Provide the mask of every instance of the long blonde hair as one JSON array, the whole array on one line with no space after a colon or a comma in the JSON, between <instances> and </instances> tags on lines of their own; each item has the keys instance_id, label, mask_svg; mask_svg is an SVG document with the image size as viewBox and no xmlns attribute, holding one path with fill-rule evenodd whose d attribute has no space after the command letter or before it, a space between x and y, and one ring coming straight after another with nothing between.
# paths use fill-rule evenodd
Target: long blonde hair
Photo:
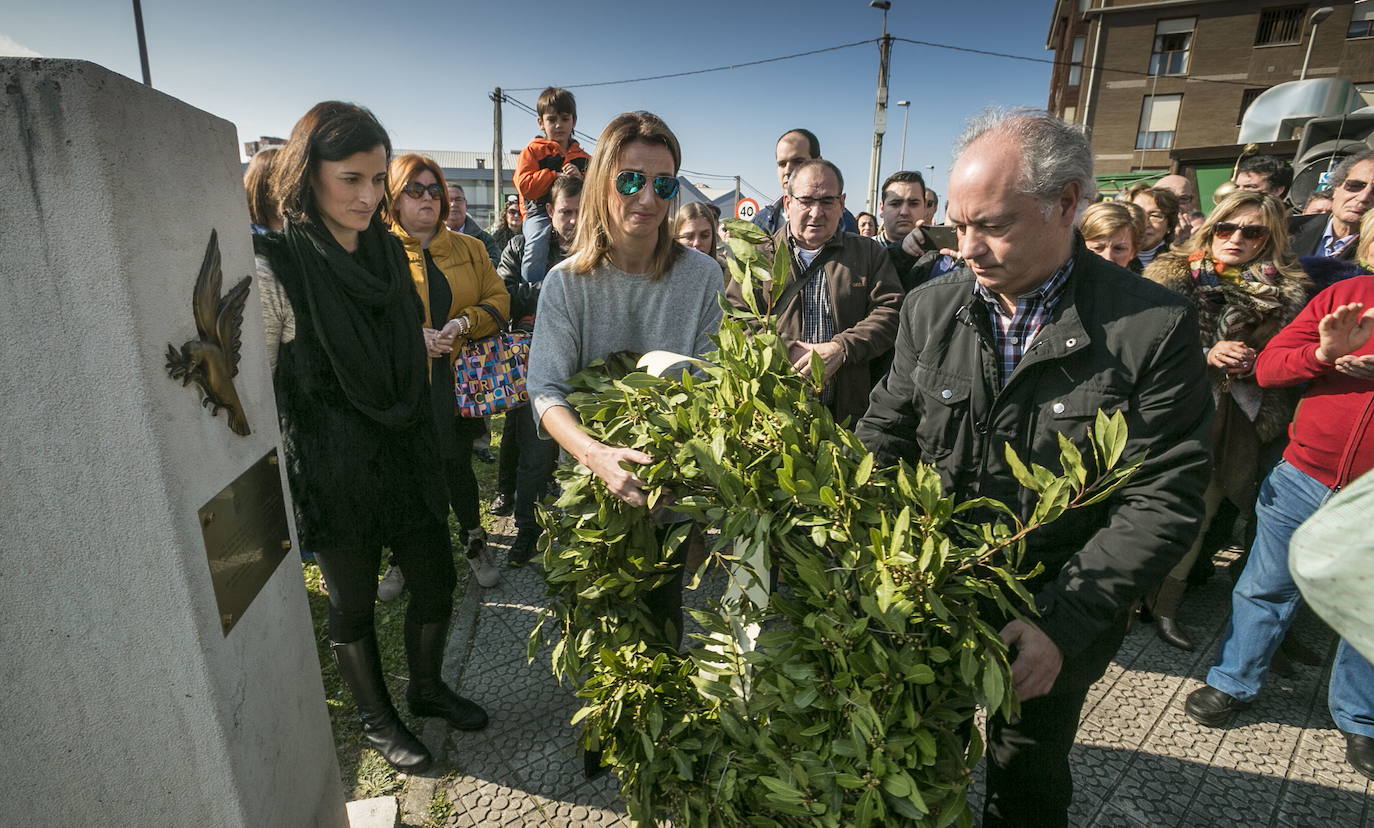
<instances>
[{"instance_id":1,"label":"long blonde hair","mask_svg":"<svg viewBox=\"0 0 1374 828\"><path fill-rule=\"evenodd\" d=\"M675 174L681 164L681 151L677 138L658 116L643 110L620 114L604 128L596 142L595 152L585 175L581 212L577 226L569 268L573 273L585 274L602 265L609 258L610 238L607 228L611 220L610 199L623 197L616 192L614 183L625 148L635 141L663 146L668 149L673 159ZM682 249L674 240L666 214L659 231L649 272L653 279L659 278L669 270Z\"/></svg>"}]
</instances>

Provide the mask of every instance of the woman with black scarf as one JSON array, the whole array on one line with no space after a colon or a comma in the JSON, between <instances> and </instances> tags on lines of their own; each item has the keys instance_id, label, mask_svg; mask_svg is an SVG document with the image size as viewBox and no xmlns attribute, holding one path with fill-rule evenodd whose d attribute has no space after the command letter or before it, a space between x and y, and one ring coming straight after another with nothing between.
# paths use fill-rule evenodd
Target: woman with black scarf
<instances>
[{"instance_id":1,"label":"woman with black scarf","mask_svg":"<svg viewBox=\"0 0 1374 828\"><path fill-rule=\"evenodd\" d=\"M447 524L447 499L430 407L426 348L421 332L422 311L401 245L377 217L385 188L390 139L371 113L355 105L331 101L317 104L296 125L278 157L271 185L286 220L283 232L257 237L258 271L268 348L298 529L303 549L313 552L329 587L329 643L341 676L354 697L368 740L397 771L420 772L433 762L427 748L403 725L386 691L372 620L382 546L390 547L411 588L404 633L410 673L407 701L414 716L440 716L456 729L473 730L486 726L486 712L443 685L440 674L456 579Z\"/></svg>"}]
</instances>

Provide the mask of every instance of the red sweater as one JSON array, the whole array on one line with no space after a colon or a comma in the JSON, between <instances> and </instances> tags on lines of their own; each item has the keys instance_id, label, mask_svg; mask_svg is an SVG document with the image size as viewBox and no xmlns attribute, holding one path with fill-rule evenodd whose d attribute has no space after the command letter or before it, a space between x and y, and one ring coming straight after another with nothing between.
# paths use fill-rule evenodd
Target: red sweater
<instances>
[{"instance_id":1,"label":"red sweater","mask_svg":"<svg viewBox=\"0 0 1374 828\"><path fill-rule=\"evenodd\" d=\"M556 142L537 136L521 152L513 175L514 183L520 195L520 207L523 220L526 202L545 203L551 186L565 163L572 163L584 173L590 157L574 139L565 150Z\"/></svg>"},{"instance_id":2,"label":"red sweater","mask_svg":"<svg viewBox=\"0 0 1374 828\"><path fill-rule=\"evenodd\" d=\"M1331 488L1338 490L1374 466L1374 381L1351 377L1316 359L1315 352L1319 342L1318 326L1322 318L1339 305L1362 301L1366 309L1374 307L1374 276L1364 275L1343 280L1317 294L1290 324L1270 340L1258 356L1255 372L1257 383L1264 387L1283 387L1308 383L1289 430L1290 441L1284 456L1289 463ZM1358 355L1374 354L1373 337L1353 354Z\"/></svg>"}]
</instances>

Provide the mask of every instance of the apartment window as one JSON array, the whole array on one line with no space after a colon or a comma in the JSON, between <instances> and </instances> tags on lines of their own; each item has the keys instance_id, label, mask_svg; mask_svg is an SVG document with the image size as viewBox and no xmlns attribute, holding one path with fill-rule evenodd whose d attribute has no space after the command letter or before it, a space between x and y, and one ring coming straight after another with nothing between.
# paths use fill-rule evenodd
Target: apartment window
<instances>
[{"instance_id":1,"label":"apartment window","mask_svg":"<svg viewBox=\"0 0 1374 828\"><path fill-rule=\"evenodd\" d=\"M1136 149L1167 149L1172 147L1181 102L1182 94L1144 96L1136 144Z\"/></svg>"},{"instance_id":2,"label":"apartment window","mask_svg":"<svg viewBox=\"0 0 1374 828\"><path fill-rule=\"evenodd\" d=\"M1066 122L1070 124L1076 123L1076 106L1068 106L1064 108L1062 119Z\"/></svg>"},{"instance_id":3,"label":"apartment window","mask_svg":"<svg viewBox=\"0 0 1374 828\"><path fill-rule=\"evenodd\" d=\"M1299 5L1265 9L1261 13L1255 41L1255 45L1269 45L1297 43L1301 40L1302 28L1306 6Z\"/></svg>"},{"instance_id":4,"label":"apartment window","mask_svg":"<svg viewBox=\"0 0 1374 828\"><path fill-rule=\"evenodd\" d=\"M1347 31L1347 38L1357 38L1374 36L1374 3L1369 0L1359 0L1353 5L1351 22Z\"/></svg>"},{"instance_id":5,"label":"apartment window","mask_svg":"<svg viewBox=\"0 0 1374 828\"><path fill-rule=\"evenodd\" d=\"M1242 97L1236 121L1237 125L1241 124L1246 113L1251 104L1264 92L1269 88L1267 86L1262 88L1248 88L1242 91Z\"/></svg>"},{"instance_id":6,"label":"apartment window","mask_svg":"<svg viewBox=\"0 0 1374 828\"><path fill-rule=\"evenodd\" d=\"M1080 85L1082 64L1086 38L1085 36L1074 37L1072 45L1070 58L1071 64L1068 71L1067 82L1067 86L1076 86Z\"/></svg>"},{"instance_id":7,"label":"apartment window","mask_svg":"<svg viewBox=\"0 0 1374 828\"><path fill-rule=\"evenodd\" d=\"M1148 70L1150 75L1176 75L1187 74L1192 39L1195 28L1196 18L1162 20L1157 23L1153 49Z\"/></svg>"}]
</instances>

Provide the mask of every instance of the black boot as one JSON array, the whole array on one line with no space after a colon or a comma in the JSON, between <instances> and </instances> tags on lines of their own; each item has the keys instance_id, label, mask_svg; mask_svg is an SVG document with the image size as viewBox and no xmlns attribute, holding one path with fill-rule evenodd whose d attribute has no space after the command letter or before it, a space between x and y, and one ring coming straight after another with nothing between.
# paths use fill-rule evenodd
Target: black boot
<instances>
[{"instance_id":1,"label":"black boot","mask_svg":"<svg viewBox=\"0 0 1374 828\"><path fill-rule=\"evenodd\" d=\"M422 773L432 765L432 757L427 748L402 723L391 701L385 685L374 633L370 632L363 639L345 644L331 642L330 647L341 677L353 696L361 719L363 732L368 741L394 769L406 773Z\"/></svg>"},{"instance_id":2,"label":"black boot","mask_svg":"<svg viewBox=\"0 0 1374 828\"><path fill-rule=\"evenodd\" d=\"M587 780L594 780L604 775L609 770L602 762L602 751L598 750L583 749L584 766L584 775Z\"/></svg>"},{"instance_id":3,"label":"black boot","mask_svg":"<svg viewBox=\"0 0 1374 828\"><path fill-rule=\"evenodd\" d=\"M510 548L508 556L508 566L514 568L522 567L532 559L537 552L537 543L542 533L542 529L537 528L533 529L522 529L518 531L515 539Z\"/></svg>"},{"instance_id":4,"label":"black boot","mask_svg":"<svg viewBox=\"0 0 1374 828\"><path fill-rule=\"evenodd\" d=\"M410 672L410 683L406 693L407 702L412 715L444 718L453 729L475 731L486 727L488 720L486 712L477 704L456 694L442 682L441 671L449 624L445 621L421 625L408 623L403 627Z\"/></svg>"},{"instance_id":5,"label":"black boot","mask_svg":"<svg viewBox=\"0 0 1374 828\"><path fill-rule=\"evenodd\" d=\"M1157 623L1157 633L1160 639L1174 647L1191 652L1196 646L1176 620L1177 612L1187 585L1186 581L1168 576L1161 585L1153 603L1152 609Z\"/></svg>"}]
</instances>

